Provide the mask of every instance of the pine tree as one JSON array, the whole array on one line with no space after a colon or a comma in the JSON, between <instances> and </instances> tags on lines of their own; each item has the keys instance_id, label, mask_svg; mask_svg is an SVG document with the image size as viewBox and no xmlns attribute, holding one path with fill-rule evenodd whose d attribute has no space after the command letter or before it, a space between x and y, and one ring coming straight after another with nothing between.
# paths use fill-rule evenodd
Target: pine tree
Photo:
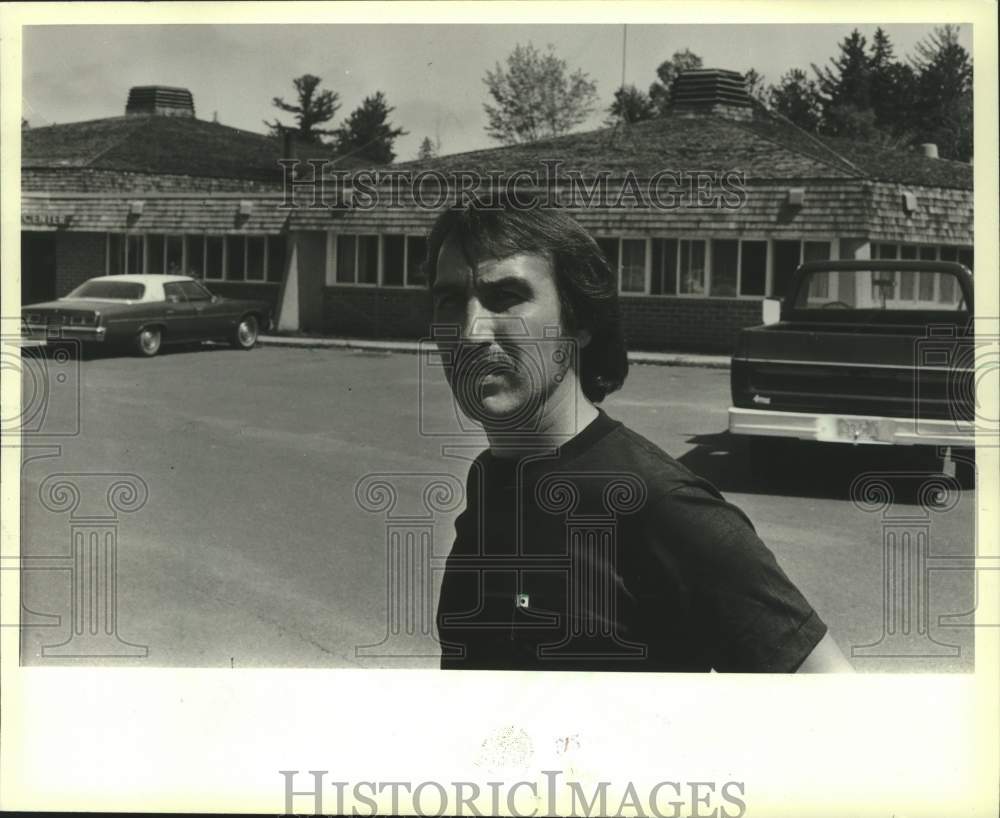
<instances>
[{"instance_id":1,"label":"pine tree","mask_svg":"<svg viewBox=\"0 0 1000 818\"><path fill-rule=\"evenodd\" d=\"M335 131L316 127L331 120L339 109L338 94L328 90L316 92L322 79L309 73L293 80L297 95L298 104L288 104L280 97L274 97L271 104L286 112L294 114L297 124L296 137L301 143L313 144L321 142L324 135L333 135ZM279 135L289 128L276 119L273 123L264 121L274 135Z\"/></svg>"},{"instance_id":2,"label":"pine tree","mask_svg":"<svg viewBox=\"0 0 1000 818\"><path fill-rule=\"evenodd\" d=\"M802 69L791 69L781 76L777 85L770 88L768 98L770 108L799 127L810 132L816 132L822 116L822 102L816 82L808 77Z\"/></svg>"},{"instance_id":3,"label":"pine tree","mask_svg":"<svg viewBox=\"0 0 1000 818\"><path fill-rule=\"evenodd\" d=\"M973 68L970 56L958 41L959 27L946 25L935 29L933 33L916 47L916 55L911 62L917 73L915 100L914 107L920 141L935 142L938 146L940 156L966 161L972 158L972 127L973 109L972 90Z\"/></svg>"},{"instance_id":4,"label":"pine tree","mask_svg":"<svg viewBox=\"0 0 1000 818\"><path fill-rule=\"evenodd\" d=\"M813 64L812 68L816 74L823 112L820 128L823 132L834 135L862 138L870 137L875 128L875 118L871 108L871 70L866 48L866 38L856 29L838 45L840 53L838 57L830 59L831 66L821 68Z\"/></svg>"},{"instance_id":5,"label":"pine tree","mask_svg":"<svg viewBox=\"0 0 1000 818\"><path fill-rule=\"evenodd\" d=\"M380 90L373 95L366 97L361 106L355 109L347 119L336 131L338 153L366 159L376 164L387 164L392 162L395 157L393 143L398 136L408 134L401 128L396 128L387 122L388 116L395 109L388 106L385 96Z\"/></svg>"},{"instance_id":6,"label":"pine tree","mask_svg":"<svg viewBox=\"0 0 1000 818\"><path fill-rule=\"evenodd\" d=\"M418 160L426 160L435 158L438 156L440 145L437 141L433 141L426 135L419 147L417 157Z\"/></svg>"},{"instance_id":7,"label":"pine tree","mask_svg":"<svg viewBox=\"0 0 1000 818\"><path fill-rule=\"evenodd\" d=\"M870 75L870 99L877 127L898 141L910 141L915 97L915 74L910 67L896 61L891 41L883 29L878 28L874 35L869 63Z\"/></svg>"}]
</instances>

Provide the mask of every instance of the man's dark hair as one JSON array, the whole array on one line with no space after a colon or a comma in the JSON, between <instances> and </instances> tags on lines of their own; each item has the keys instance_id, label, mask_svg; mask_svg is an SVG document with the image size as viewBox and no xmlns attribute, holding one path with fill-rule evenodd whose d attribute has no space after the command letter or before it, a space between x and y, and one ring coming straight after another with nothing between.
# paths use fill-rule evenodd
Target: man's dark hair
<instances>
[{"instance_id":1,"label":"man's dark hair","mask_svg":"<svg viewBox=\"0 0 1000 818\"><path fill-rule=\"evenodd\" d=\"M585 328L591 335L590 342L580 350L578 375L584 395L593 402L600 402L605 396L621 387L629 370L619 306L616 278L598 244L567 212L556 208L519 209L508 204L491 209L474 205L449 209L438 218L429 234L425 270L428 286L432 286L436 278L438 254L445 241L452 236L458 241L466 258L472 266L481 259L502 259L520 253L548 255L552 260L564 328L571 333Z\"/></svg>"}]
</instances>

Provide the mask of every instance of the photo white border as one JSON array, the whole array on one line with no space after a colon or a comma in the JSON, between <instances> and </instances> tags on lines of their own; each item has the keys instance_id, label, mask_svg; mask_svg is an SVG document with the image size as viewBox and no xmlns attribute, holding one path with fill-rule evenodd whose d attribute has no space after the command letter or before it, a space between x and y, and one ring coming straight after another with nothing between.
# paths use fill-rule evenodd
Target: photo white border
<instances>
[{"instance_id":1,"label":"photo white border","mask_svg":"<svg viewBox=\"0 0 1000 818\"><path fill-rule=\"evenodd\" d=\"M720 675L457 673L379 670L197 670L18 667L18 571L0 572L0 809L283 812L285 786L279 770L302 770L328 770L327 780L386 781L540 779L541 770L558 770L588 786L610 779L618 792L629 782L743 781L747 816L989 816L996 813L998 758L998 628L976 629L976 674L753 677ZM639 22L658 23L972 23L975 70L975 208L977 315L995 321L1000 312L997 283L997 26L995 2L704 2L696 3L339 3L3 4L0 9L1 244L3 315L13 315L19 298L21 25L38 24L374 22L413 23ZM978 554L997 558L998 448L979 450ZM20 469L17 449L2 449L2 566L18 556ZM499 770L483 760L483 750L512 729L527 738L530 754L511 754ZM979 618L999 622L1000 572L985 571L980 578ZM5 367L0 386L4 405L19 405L20 383ZM997 395L979 394L996 415Z\"/></svg>"}]
</instances>

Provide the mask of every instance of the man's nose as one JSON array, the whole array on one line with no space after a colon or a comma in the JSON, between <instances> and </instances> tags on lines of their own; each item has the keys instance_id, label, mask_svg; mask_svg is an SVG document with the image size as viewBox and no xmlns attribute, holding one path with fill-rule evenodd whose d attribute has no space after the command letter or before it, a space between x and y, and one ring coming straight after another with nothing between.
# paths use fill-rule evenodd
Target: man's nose
<instances>
[{"instance_id":1,"label":"man's nose","mask_svg":"<svg viewBox=\"0 0 1000 818\"><path fill-rule=\"evenodd\" d=\"M470 298L467 304L461 334L462 340L480 343L493 341L496 335L496 326L497 316L477 298Z\"/></svg>"}]
</instances>

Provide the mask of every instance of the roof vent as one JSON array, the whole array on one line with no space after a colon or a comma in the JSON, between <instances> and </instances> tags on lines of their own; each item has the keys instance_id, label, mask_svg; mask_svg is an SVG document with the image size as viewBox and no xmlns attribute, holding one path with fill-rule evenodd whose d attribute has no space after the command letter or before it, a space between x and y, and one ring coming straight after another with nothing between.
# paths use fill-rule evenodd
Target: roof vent
<instances>
[{"instance_id":1,"label":"roof vent","mask_svg":"<svg viewBox=\"0 0 1000 818\"><path fill-rule=\"evenodd\" d=\"M162 86L143 86L130 88L126 109L126 115L149 115L174 116L193 118L195 114L192 95L188 89Z\"/></svg>"},{"instance_id":2,"label":"roof vent","mask_svg":"<svg viewBox=\"0 0 1000 818\"><path fill-rule=\"evenodd\" d=\"M920 147L925 157L935 159L939 158L938 149L937 145L934 143L922 143Z\"/></svg>"},{"instance_id":3,"label":"roof vent","mask_svg":"<svg viewBox=\"0 0 1000 818\"><path fill-rule=\"evenodd\" d=\"M671 114L681 116L713 115L736 119L752 119L752 102L746 87L745 77L738 72L720 69L700 69L680 72L671 86Z\"/></svg>"}]
</instances>

